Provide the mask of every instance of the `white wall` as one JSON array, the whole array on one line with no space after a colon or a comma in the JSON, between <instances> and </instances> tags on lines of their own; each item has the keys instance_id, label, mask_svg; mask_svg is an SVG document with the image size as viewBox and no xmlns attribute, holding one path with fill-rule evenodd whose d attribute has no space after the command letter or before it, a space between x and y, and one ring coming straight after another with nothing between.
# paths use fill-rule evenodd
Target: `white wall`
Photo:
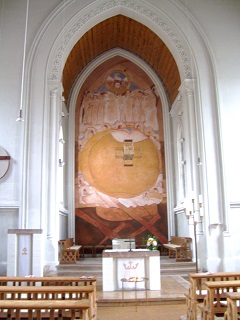
<instances>
[{"instance_id":1,"label":"white wall","mask_svg":"<svg viewBox=\"0 0 240 320\"><path fill-rule=\"evenodd\" d=\"M0 96L0 146L5 149L11 158L8 172L0 181L0 239L1 243L0 264L0 274L6 274L7 254L7 230L10 229L22 228L24 224L22 212L19 212L19 207L22 201L23 164L24 148L24 131L26 127L26 122L22 123L16 122L20 105L21 82L23 58L23 48L25 27L26 9L27 0L7 1L1 0L0 5ZM55 0L44 0L42 1L30 1L27 37L26 57L28 57L29 49L39 28L48 15L56 6L61 1ZM23 109L24 113L26 109L24 105ZM23 114L24 118L27 114ZM32 171L32 175L36 174Z\"/></svg>"},{"instance_id":2,"label":"white wall","mask_svg":"<svg viewBox=\"0 0 240 320\"><path fill-rule=\"evenodd\" d=\"M240 1L236 0L189 1L188 2L190 7L194 11L193 14L202 28L207 40L209 44L215 66L216 86L216 91L218 102L221 130L222 146L223 173L225 198L226 198L223 224L220 231L223 232L223 251L220 255L225 256L223 268L232 271L238 270L240 256L240 252L235 244L240 241L239 234L236 229L240 221L240 195L239 190L240 172L239 168L240 158L240 150L238 147L238 139L240 131L239 123L240 113L240 66L239 62L240 52L240 43L238 35L240 31Z\"/></svg>"},{"instance_id":3,"label":"white wall","mask_svg":"<svg viewBox=\"0 0 240 320\"><path fill-rule=\"evenodd\" d=\"M4 207L6 208L1 207L0 210L0 238L1 242L0 259L0 275L6 275L7 265L7 247L8 229L16 229L18 225L18 215L17 208L12 208Z\"/></svg>"}]
</instances>

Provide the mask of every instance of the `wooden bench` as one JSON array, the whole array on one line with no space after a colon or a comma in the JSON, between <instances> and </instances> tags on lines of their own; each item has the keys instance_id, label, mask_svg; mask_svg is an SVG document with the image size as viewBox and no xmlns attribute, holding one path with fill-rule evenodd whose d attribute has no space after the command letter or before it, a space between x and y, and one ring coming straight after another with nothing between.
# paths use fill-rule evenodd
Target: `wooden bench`
<instances>
[{"instance_id":1,"label":"wooden bench","mask_svg":"<svg viewBox=\"0 0 240 320\"><path fill-rule=\"evenodd\" d=\"M60 253L60 259L59 257L60 264L76 264L76 262L80 257L80 250L82 246L80 245L75 245L73 239L74 238L66 238L68 239L60 240L59 239Z\"/></svg>"},{"instance_id":2,"label":"wooden bench","mask_svg":"<svg viewBox=\"0 0 240 320\"><path fill-rule=\"evenodd\" d=\"M24 276L0 276L0 285L2 286L6 285L17 286L27 285L28 286L47 286L51 285L58 286L58 285L63 286L63 285L68 286L89 285L94 285L96 288L96 281L97 281L96 277L91 276L85 277L87 276L66 276L46 277Z\"/></svg>"},{"instance_id":3,"label":"wooden bench","mask_svg":"<svg viewBox=\"0 0 240 320\"><path fill-rule=\"evenodd\" d=\"M233 293L228 293L226 294L227 298L227 310L224 315L224 320L234 320L239 319L240 305L239 307L240 299L240 292L231 292Z\"/></svg>"},{"instance_id":4,"label":"wooden bench","mask_svg":"<svg viewBox=\"0 0 240 320\"><path fill-rule=\"evenodd\" d=\"M67 300L71 301L74 300L89 300L89 313L88 315L89 319L93 319L95 317L94 298L94 285L89 285L87 286L0 286L0 300L9 300L13 301L18 300Z\"/></svg>"},{"instance_id":5,"label":"wooden bench","mask_svg":"<svg viewBox=\"0 0 240 320\"><path fill-rule=\"evenodd\" d=\"M58 277L36 277L32 276L20 277L12 277L0 276L0 285L3 286L15 287L20 286L31 286L35 287L44 286L63 286L67 287L76 286L87 286L92 285L93 287L93 313L96 317L97 313L97 292L96 287L97 281L96 277L92 277L90 276L88 277L84 276L76 277L77 276L71 277L66 276Z\"/></svg>"},{"instance_id":6,"label":"wooden bench","mask_svg":"<svg viewBox=\"0 0 240 320\"><path fill-rule=\"evenodd\" d=\"M187 310L187 319L190 320L197 320L198 312L198 310L197 305L203 301L207 294L207 288L205 284L206 281L223 281L236 280L240 280L240 272L219 272L215 273L209 272L204 272L206 273L201 273L189 274L189 282L190 282L188 294L184 295L186 296Z\"/></svg>"},{"instance_id":7,"label":"wooden bench","mask_svg":"<svg viewBox=\"0 0 240 320\"><path fill-rule=\"evenodd\" d=\"M89 301L87 300L16 300L12 301L8 300L0 300L0 310L1 318L5 319L10 320L14 318L15 320L26 319L26 318L30 320L37 319L41 319L46 317L51 320L57 319L77 319L75 318L86 320L91 319L88 317Z\"/></svg>"},{"instance_id":8,"label":"wooden bench","mask_svg":"<svg viewBox=\"0 0 240 320\"><path fill-rule=\"evenodd\" d=\"M87 255L87 252L89 252L93 258L95 252L94 251L94 245L83 245L82 250L82 254L84 258L86 253Z\"/></svg>"},{"instance_id":9,"label":"wooden bench","mask_svg":"<svg viewBox=\"0 0 240 320\"><path fill-rule=\"evenodd\" d=\"M18 277L4 276L0 276L0 285L2 286L17 287L21 287L28 286L32 287L64 286L64 290L73 286L80 286L78 287L87 286L93 286L93 295L92 299L93 309L92 314L97 315L97 303L96 284L97 280L96 277L88 277L84 276L78 277L75 276L71 277L67 276L47 277L36 277L32 276L26 277L16 276Z\"/></svg>"},{"instance_id":10,"label":"wooden bench","mask_svg":"<svg viewBox=\"0 0 240 320\"><path fill-rule=\"evenodd\" d=\"M176 258L176 261L192 261L192 257L191 244L192 239L187 237L179 237L173 236L168 244L163 244L164 247L168 249L169 253L169 258Z\"/></svg>"},{"instance_id":11,"label":"wooden bench","mask_svg":"<svg viewBox=\"0 0 240 320\"><path fill-rule=\"evenodd\" d=\"M240 280L235 280L231 281L208 281L206 282L207 294L202 304L197 305L201 312L201 319L204 320L214 320L217 315L217 317L221 316L222 317L225 313L227 309L227 293L230 292L235 292L239 290L240 288Z\"/></svg>"}]
</instances>

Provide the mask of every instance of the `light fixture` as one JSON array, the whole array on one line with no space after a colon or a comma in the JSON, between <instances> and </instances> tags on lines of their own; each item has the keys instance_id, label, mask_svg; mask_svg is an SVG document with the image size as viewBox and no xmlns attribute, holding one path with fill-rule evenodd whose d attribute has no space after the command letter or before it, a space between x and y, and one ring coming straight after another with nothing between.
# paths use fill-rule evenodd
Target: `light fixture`
<instances>
[{"instance_id":1,"label":"light fixture","mask_svg":"<svg viewBox=\"0 0 240 320\"><path fill-rule=\"evenodd\" d=\"M59 141L60 143L65 144L65 140L62 138L60 138Z\"/></svg>"},{"instance_id":2,"label":"light fixture","mask_svg":"<svg viewBox=\"0 0 240 320\"><path fill-rule=\"evenodd\" d=\"M202 222L204 218L203 213L203 204L202 195L199 195L198 202L198 208L196 208L196 200L193 193L190 201L184 200L184 211L188 219L193 218L194 222L196 223L200 223Z\"/></svg>"},{"instance_id":3,"label":"light fixture","mask_svg":"<svg viewBox=\"0 0 240 320\"><path fill-rule=\"evenodd\" d=\"M23 122L24 120L22 113L23 105L23 92L24 82L25 68L25 64L26 46L27 32L28 18L29 4L29 0L27 0L26 13L25 27L24 40L23 58L22 67L22 72L21 85L21 89L20 104L19 115L17 119L15 120L18 122Z\"/></svg>"},{"instance_id":4,"label":"light fixture","mask_svg":"<svg viewBox=\"0 0 240 320\"><path fill-rule=\"evenodd\" d=\"M18 122L24 122L24 118L22 116L22 109L19 110L19 115L17 119L15 120Z\"/></svg>"},{"instance_id":5,"label":"light fixture","mask_svg":"<svg viewBox=\"0 0 240 320\"><path fill-rule=\"evenodd\" d=\"M193 191L190 201L184 200L184 210L186 217L188 220L188 224L194 226L194 238L195 246L196 266L196 273L198 273L198 257L197 238L196 229L198 224L202 224L204 218L203 211L203 199L201 194L199 195L198 202L198 208L196 208L196 200L194 196L194 192ZM190 220L191 218L193 222L191 224Z\"/></svg>"},{"instance_id":6,"label":"light fixture","mask_svg":"<svg viewBox=\"0 0 240 320\"><path fill-rule=\"evenodd\" d=\"M136 158L141 158L142 156L142 149L134 146L133 140L131 139L125 139L123 142L123 148L119 148L119 147L116 148L115 157L118 159L123 159L124 163L124 166L133 166L133 159Z\"/></svg>"}]
</instances>

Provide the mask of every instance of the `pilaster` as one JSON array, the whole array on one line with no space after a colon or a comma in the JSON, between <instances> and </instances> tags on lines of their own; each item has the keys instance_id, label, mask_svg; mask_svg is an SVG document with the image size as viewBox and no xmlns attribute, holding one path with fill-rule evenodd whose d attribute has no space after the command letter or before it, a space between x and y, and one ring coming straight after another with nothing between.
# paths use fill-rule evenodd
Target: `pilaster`
<instances>
[{"instance_id":1,"label":"pilaster","mask_svg":"<svg viewBox=\"0 0 240 320\"><path fill-rule=\"evenodd\" d=\"M47 225L47 229L46 252L45 251L46 258L46 263L55 263L58 259L58 242L57 244L58 236L59 214L58 184L58 173L59 153L58 155L59 147L59 137L60 121L62 106L62 86L60 82L56 81L48 81L49 115L48 144L47 151L48 149L48 155L47 157L48 161L46 171L48 178L48 191L46 195L47 199L46 203L47 203L46 221Z\"/></svg>"}]
</instances>

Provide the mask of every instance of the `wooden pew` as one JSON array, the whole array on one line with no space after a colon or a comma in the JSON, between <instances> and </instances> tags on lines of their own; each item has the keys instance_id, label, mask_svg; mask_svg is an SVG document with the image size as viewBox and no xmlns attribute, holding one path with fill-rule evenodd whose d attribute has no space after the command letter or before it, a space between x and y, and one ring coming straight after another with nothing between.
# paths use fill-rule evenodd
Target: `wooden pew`
<instances>
[{"instance_id":1,"label":"wooden pew","mask_svg":"<svg viewBox=\"0 0 240 320\"><path fill-rule=\"evenodd\" d=\"M20 300L70 300L68 301L75 300L89 300L89 319L93 319L95 316L96 309L95 309L93 297L94 291L94 285L89 285L87 286L0 286L0 300L13 300L11 301Z\"/></svg>"},{"instance_id":2,"label":"wooden pew","mask_svg":"<svg viewBox=\"0 0 240 320\"><path fill-rule=\"evenodd\" d=\"M9 285L7 284L16 285L23 285L25 282L25 285L75 285L73 286L79 285L83 285L89 284L96 285L96 281L97 281L96 277L92 276L57 276L49 277L51 276L41 277L36 277L33 275L29 275L31 276L0 276L0 285Z\"/></svg>"},{"instance_id":3,"label":"wooden pew","mask_svg":"<svg viewBox=\"0 0 240 320\"><path fill-rule=\"evenodd\" d=\"M76 264L76 261L79 260L80 256L80 249L83 247L80 245L75 245L73 239L74 238L66 238L68 239L60 240L59 241L60 251L60 255L59 260L60 264Z\"/></svg>"},{"instance_id":4,"label":"wooden pew","mask_svg":"<svg viewBox=\"0 0 240 320\"><path fill-rule=\"evenodd\" d=\"M204 300L203 304L198 304L198 308L201 310L201 319L206 320L214 320L216 315L217 316L223 316L227 309L227 293L230 292L235 292L239 290L240 290L240 280L235 280L231 281L208 281L206 282L207 294Z\"/></svg>"},{"instance_id":5,"label":"wooden pew","mask_svg":"<svg viewBox=\"0 0 240 320\"><path fill-rule=\"evenodd\" d=\"M197 306L200 302L203 302L204 298L205 298L207 293L207 289L205 283L207 281L223 281L236 280L240 280L240 272L219 272L215 273L207 272L205 273L201 273L189 274L189 282L190 282L188 295L187 293L186 295L187 309L187 319L190 320L197 320L198 309Z\"/></svg>"},{"instance_id":6,"label":"wooden pew","mask_svg":"<svg viewBox=\"0 0 240 320\"><path fill-rule=\"evenodd\" d=\"M53 320L57 317L59 319L66 319L66 317L70 319L75 319L81 317L80 319L89 320L88 314L89 304L89 300L17 300L13 301L7 300L0 300L0 313L2 318L9 320L13 319L18 320L23 318L31 320L36 319L40 319L44 316L51 320ZM44 314L42 316L42 310L44 310Z\"/></svg>"},{"instance_id":7,"label":"wooden pew","mask_svg":"<svg viewBox=\"0 0 240 320\"><path fill-rule=\"evenodd\" d=\"M227 311L226 311L224 316L224 320L234 320L239 319L240 305L240 292L232 292L226 294L227 298Z\"/></svg>"},{"instance_id":8,"label":"wooden pew","mask_svg":"<svg viewBox=\"0 0 240 320\"><path fill-rule=\"evenodd\" d=\"M15 277L7 276L0 276L0 285L3 286L37 286L63 286L67 287L76 286L87 286L92 285L93 287L93 313L96 317L97 313L97 303L96 284L97 280L96 277L88 277L84 276L80 277L73 276L73 277L64 276L50 277L33 277L35 276L27 277L23 277L19 276Z\"/></svg>"},{"instance_id":9,"label":"wooden pew","mask_svg":"<svg viewBox=\"0 0 240 320\"><path fill-rule=\"evenodd\" d=\"M173 236L168 244L163 244L164 247L169 250L169 258L176 258L176 261L192 261L191 243L192 239L188 237L179 237Z\"/></svg>"}]
</instances>

